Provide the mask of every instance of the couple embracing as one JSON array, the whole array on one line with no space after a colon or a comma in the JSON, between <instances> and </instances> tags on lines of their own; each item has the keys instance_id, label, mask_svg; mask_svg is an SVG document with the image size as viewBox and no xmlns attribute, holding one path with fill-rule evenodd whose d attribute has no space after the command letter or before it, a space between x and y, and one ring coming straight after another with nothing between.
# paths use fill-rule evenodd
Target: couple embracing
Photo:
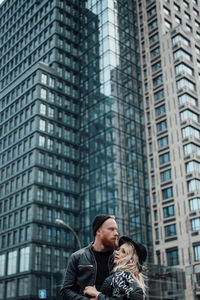
<instances>
[{"instance_id":1,"label":"couple embracing","mask_svg":"<svg viewBox=\"0 0 200 300\"><path fill-rule=\"evenodd\" d=\"M114 216L106 215L97 215L94 220L92 225L93 233L95 238L94 242L72 254L66 272L63 284L60 292L62 300L85 300L89 298L91 300L144 300L145 290L144 278L142 274L142 267L147 255L146 248L141 244L134 241L127 236L123 236L118 240L117 224Z\"/></svg>"}]
</instances>

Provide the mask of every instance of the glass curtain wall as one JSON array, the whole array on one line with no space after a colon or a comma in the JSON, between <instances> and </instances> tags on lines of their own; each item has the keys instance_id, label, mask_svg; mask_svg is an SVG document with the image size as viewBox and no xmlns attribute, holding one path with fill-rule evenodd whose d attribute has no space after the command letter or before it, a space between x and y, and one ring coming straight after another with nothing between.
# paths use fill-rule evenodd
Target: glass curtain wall
<instances>
[{"instance_id":1,"label":"glass curtain wall","mask_svg":"<svg viewBox=\"0 0 200 300\"><path fill-rule=\"evenodd\" d=\"M141 83L140 63L136 9L136 1L110 1L83 1L81 11L81 49L82 53L81 64L81 88L82 92L81 103L81 146L82 150L81 163L81 173L82 185L81 189L82 207L82 237L85 244L91 240L91 221L96 214L108 213L116 216L119 227L119 233L128 235L151 246L151 238L150 215L146 155L143 103Z\"/></svg>"}]
</instances>

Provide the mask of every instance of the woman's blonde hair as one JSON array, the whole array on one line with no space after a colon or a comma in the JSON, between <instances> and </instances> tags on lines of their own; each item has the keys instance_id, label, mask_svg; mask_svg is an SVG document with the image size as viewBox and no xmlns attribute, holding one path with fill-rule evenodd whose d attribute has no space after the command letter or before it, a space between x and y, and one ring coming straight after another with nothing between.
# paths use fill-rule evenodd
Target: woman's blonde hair
<instances>
[{"instance_id":1,"label":"woman's blonde hair","mask_svg":"<svg viewBox=\"0 0 200 300\"><path fill-rule=\"evenodd\" d=\"M138 256L134 247L131 243L127 242L123 244L122 245L127 255L124 258L120 259L115 268L114 267L114 271L121 270L127 271L131 273L131 274L135 279L138 284L142 289L145 294L146 288L146 286L144 281L145 279L145 277L140 271L142 267L139 262L139 260Z\"/></svg>"}]
</instances>

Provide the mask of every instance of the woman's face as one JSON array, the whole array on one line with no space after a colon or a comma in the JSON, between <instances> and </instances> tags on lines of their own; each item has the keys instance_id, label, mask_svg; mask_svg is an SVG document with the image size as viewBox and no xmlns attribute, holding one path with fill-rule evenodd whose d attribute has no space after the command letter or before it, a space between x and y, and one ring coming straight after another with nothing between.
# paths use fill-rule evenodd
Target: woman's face
<instances>
[{"instance_id":1,"label":"woman's face","mask_svg":"<svg viewBox=\"0 0 200 300\"><path fill-rule=\"evenodd\" d=\"M114 261L116 265L119 261L120 260L125 257L126 257L127 253L126 255L125 249L123 245L121 245L119 249L116 251L115 257Z\"/></svg>"}]
</instances>

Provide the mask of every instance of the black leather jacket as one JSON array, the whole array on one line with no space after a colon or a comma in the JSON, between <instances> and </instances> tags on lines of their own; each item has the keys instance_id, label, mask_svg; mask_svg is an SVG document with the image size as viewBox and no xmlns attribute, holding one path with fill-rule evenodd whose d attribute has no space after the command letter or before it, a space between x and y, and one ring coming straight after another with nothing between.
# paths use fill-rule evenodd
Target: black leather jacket
<instances>
[{"instance_id":1,"label":"black leather jacket","mask_svg":"<svg viewBox=\"0 0 200 300\"><path fill-rule=\"evenodd\" d=\"M95 283L97 270L97 266L95 258L93 253L91 249L93 243L91 243L86 247L81 249L71 255L68 266L66 272L64 280L60 293L62 300L85 300L89 298L83 295L83 291L86 286L93 286ZM113 269L114 263L114 256L112 251L108 261L110 273Z\"/></svg>"}]
</instances>

